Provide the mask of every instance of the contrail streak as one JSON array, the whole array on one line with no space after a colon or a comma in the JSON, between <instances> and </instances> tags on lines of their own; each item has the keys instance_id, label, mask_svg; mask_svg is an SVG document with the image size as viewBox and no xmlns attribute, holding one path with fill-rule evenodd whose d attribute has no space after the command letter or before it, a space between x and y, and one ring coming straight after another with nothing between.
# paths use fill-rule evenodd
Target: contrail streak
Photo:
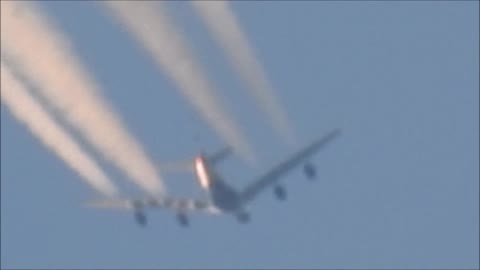
<instances>
[{"instance_id":1,"label":"contrail streak","mask_svg":"<svg viewBox=\"0 0 480 270\"><path fill-rule=\"evenodd\" d=\"M295 137L289 121L287 115L276 98L273 90L261 65L254 55L246 35L242 30L233 12L226 1L191 1L194 8L203 20L213 37L223 48L228 58L231 63L247 84L247 88L256 99L259 105L267 114L270 118L274 126L288 143L293 144L295 141Z\"/></svg>"},{"instance_id":2,"label":"contrail streak","mask_svg":"<svg viewBox=\"0 0 480 270\"><path fill-rule=\"evenodd\" d=\"M97 164L80 147L71 137L68 133L59 126L32 96L19 80L14 76L6 65L1 61L1 97L2 101L14 116L18 120L26 126L35 137L36 137L54 153L91 185L94 189L107 196L115 196L118 192L113 184Z\"/></svg>"},{"instance_id":3,"label":"contrail streak","mask_svg":"<svg viewBox=\"0 0 480 270\"><path fill-rule=\"evenodd\" d=\"M159 68L165 72L177 85L182 94L191 102L213 128L239 153L248 160L252 161L256 158L251 147L227 113L221 102L216 97L214 89L203 72L202 68L195 59L186 43L165 12L158 3L138 1L133 2L121 1L106 1L105 3L117 18L145 48L153 57Z\"/></svg>"},{"instance_id":4,"label":"contrail streak","mask_svg":"<svg viewBox=\"0 0 480 270\"><path fill-rule=\"evenodd\" d=\"M86 139L107 160L111 162L128 175L134 182L153 195L164 192L163 186L153 164L148 158L141 147L129 133L120 120L116 116L107 102L100 96L99 88L86 71L76 57L68 41L40 11L31 2L11 1L1 1L1 15L2 51L12 60L12 64L35 84L48 103L56 109L62 117Z\"/></svg>"}]
</instances>

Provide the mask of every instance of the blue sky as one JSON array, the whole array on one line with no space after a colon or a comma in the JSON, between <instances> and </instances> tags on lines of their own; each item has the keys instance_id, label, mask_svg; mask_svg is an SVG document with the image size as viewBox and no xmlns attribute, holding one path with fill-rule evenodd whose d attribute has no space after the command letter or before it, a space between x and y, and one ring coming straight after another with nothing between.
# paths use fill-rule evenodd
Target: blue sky
<instances>
[{"instance_id":1,"label":"blue sky","mask_svg":"<svg viewBox=\"0 0 480 270\"><path fill-rule=\"evenodd\" d=\"M313 159L319 170L319 181L311 184L296 170L283 179L289 191L289 201L278 203L268 191L251 205L252 223L244 227L231 217L192 216L192 227L186 230L178 226L171 211L151 211L147 229L137 227L131 214L83 208L81 204L97 195L20 125L2 105L1 114L1 268L369 268L479 268L479 236L479 142L479 55L478 2L287 2L233 2L234 8L291 119L302 144L336 127L342 128L343 135ZM93 2L48 1L41 4L73 42L76 50L103 89L103 93L154 161L186 159L202 150L213 151L224 144L201 119L165 76L157 71L152 60L131 37ZM259 153L261 163L253 169L235 157L227 161L219 169L235 187L242 187L269 166L295 150L284 145L251 101L221 52L185 2L175 2L168 5L208 73L226 99L226 103ZM200 194L189 175L165 175L172 194ZM100 161L109 174L126 193L138 192L117 171Z\"/></svg>"}]
</instances>

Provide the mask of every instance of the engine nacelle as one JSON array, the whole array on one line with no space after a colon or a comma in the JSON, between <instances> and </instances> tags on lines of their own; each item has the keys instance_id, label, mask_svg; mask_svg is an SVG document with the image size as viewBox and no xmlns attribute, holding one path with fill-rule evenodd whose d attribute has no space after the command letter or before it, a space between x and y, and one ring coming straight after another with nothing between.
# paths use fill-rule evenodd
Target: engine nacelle
<instances>
[{"instance_id":1,"label":"engine nacelle","mask_svg":"<svg viewBox=\"0 0 480 270\"><path fill-rule=\"evenodd\" d=\"M186 227L189 226L189 221L187 216L185 215L187 214L182 213L178 213L177 216L177 220L182 227Z\"/></svg>"},{"instance_id":2,"label":"engine nacelle","mask_svg":"<svg viewBox=\"0 0 480 270\"><path fill-rule=\"evenodd\" d=\"M274 187L274 194L277 199L282 201L285 200L287 195L286 192L285 188L282 188L284 187L278 185Z\"/></svg>"},{"instance_id":3,"label":"engine nacelle","mask_svg":"<svg viewBox=\"0 0 480 270\"><path fill-rule=\"evenodd\" d=\"M250 217L249 213L243 211L236 214L236 216L237 220L241 223L244 224L249 222L250 221Z\"/></svg>"},{"instance_id":4,"label":"engine nacelle","mask_svg":"<svg viewBox=\"0 0 480 270\"><path fill-rule=\"evenodd\" d=\"M147 222L147 219L145 213L140 210L135 210L134 215L136 222L141 226L145 226Z\"/></svg>"},{"instance_id":5,"label":"engine nacelle","mask_svg":"<svg viewBox=\"0 0 480 270\"><path fill-rule=\"evenodd\" d=\"M314 179L316 176L316 170L314 166L310 163L306 163L304 166L304 172L307 178L310 179Z\"/></svg>"}]
</instances>

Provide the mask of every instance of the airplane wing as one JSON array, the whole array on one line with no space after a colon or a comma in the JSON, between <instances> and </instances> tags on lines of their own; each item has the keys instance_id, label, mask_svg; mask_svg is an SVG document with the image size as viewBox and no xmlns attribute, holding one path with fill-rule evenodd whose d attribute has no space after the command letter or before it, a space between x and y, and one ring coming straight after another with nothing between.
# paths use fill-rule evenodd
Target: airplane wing
<instances>
[{"instance_id":1,"label":"airplane wing","mask_svg":"<svg viewBox=\"0 0 480 270\"><path fill-rule=\"evenodd\" d=\"M163 198L152 198L130 199L117 198L111 199L100 200L87 203L86 206L90 207L101 208L105 208L125 210L132 210L150 208L160 208L169 209L178 212L206 212L215 213L215 208L209 201L196 199L176 198L168 197Z\"/></svg>"},{"instance_id":2,"label":"airplane wing","mask_svg":"<svg viewBox=\"0 0 480 270\"><path fill-rule=\"evenodd\" d=\"M262 176L257 180L248 185L242 192L241 195L244 202L248 202L254 198L262 191L267 187L275 183L286 173L295 167L300 164L311 156L322 147L326 145L340 134L340 129L335 129L323 137L315 141L309 145L295 153L289 158L281 162L268 171Z\"/></svg>"}]
</instances>

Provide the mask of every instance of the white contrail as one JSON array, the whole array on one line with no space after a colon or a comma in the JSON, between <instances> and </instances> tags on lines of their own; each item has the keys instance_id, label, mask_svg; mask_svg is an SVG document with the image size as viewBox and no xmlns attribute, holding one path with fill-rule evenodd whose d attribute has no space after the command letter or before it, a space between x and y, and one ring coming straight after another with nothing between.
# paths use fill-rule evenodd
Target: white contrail
<instances>
[{"instance_id":1,"label":"white contrail","mask_svg":"<svg viewBox=\"0 0 480 270\"><path fill-rule=\"evenodd\" d=\"M111 181L101 169L80 147L71 137L68 133L59 126L41 106L30 94L23 84L14 76L6 65L1 61L1 99L16 119L25 125L31 132L36 137L54 153L91 185L94 189L107 196L114 196L118 194L117 190Z\"/></svg>"},{"instance_id":2,"label":"white contrail","mask_svg":"<svg viewBox=\"0 0 480 270\"><path fill-rule=\"evenodd\" d=\"M191 1L194 8L206 24L211 33L213 38L221 45L233 66L247 84L247 88L256 99L260 107L265 111L272 121L274 126L288 143L293 144L295 141L295 137L286 113L275 96L274 92L261 65L254 55L247 38L236 18L233 12L226 1Z\"/></svg>"},{"instance_id":3,"label":"white contrail","mask_svg":"<svg viewBox=\"0 0 480 270\"><path fill-rule=\"evenodd\" d=\"M117 118L109 104L100 96L99 88L86 71L75 55L66 38L55 27L32 3L20 1L1 1L1 40L2 50L16 68L26 76L38 89L50 105L54 107L67 122L74 128L100 153L109 161L125 172L128 176L148 192L155 195L164 191L162 183L153 164L148 158L141 147L129 133L121 121Z\"/></svg>"},{"instance_id":4,"label":"white contrail","mask_svg":"<svg viewBox=\"0 0 480 270\"><path fill-rule=\"evenodd\" d=\"M182 94L191 102L207 121L231 146L248 160L252 161L256 158L249 143L243 136L216 96L214 89L191 52L185 41L179 33L164 10L160 7L158 2L140 1L105 1L107 6L117 18L145 48L153 57L157 64L177 85Z\"/></svg>"}]
</instances>

